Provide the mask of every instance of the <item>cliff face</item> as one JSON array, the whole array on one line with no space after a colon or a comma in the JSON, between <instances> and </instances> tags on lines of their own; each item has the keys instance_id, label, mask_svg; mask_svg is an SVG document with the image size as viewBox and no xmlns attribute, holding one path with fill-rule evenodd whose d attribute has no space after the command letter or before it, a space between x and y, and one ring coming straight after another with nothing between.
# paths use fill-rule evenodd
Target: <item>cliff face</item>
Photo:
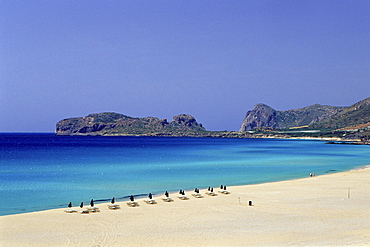
<instances>
[{"instance_id":1,"label":"cliff face","mask_svg":"<svg viewBox=\"0 0 370 247\"><path fill-rule=\"evenodd\" d=\"M239 131L243 131L250 130L256 128L276 128L278 127L277 118L277 112L272 108L264 104L259 104L255 105L253 110L247 112L242 123L240 128Z\"/></svg>"},{"instance_id":2,"label":"cliff face","mask_svg":"<svg viewBox=\"0 0 370 247\"><path fill-rule=\"evenodd\" d=\"M164 134L173 135L182 134L190 132L201 132L205 130L201 124L197 123L194 117L184 114L174 116L172 121L168 123L166 119L159 119L154 117L140 118L135 118L121 114L115 113L100 113L96 114L91 114L85 117L70 118L59 121L56 125L56 129L55 133L58 135L129 135Z\"/></svg>"}]
</instances>

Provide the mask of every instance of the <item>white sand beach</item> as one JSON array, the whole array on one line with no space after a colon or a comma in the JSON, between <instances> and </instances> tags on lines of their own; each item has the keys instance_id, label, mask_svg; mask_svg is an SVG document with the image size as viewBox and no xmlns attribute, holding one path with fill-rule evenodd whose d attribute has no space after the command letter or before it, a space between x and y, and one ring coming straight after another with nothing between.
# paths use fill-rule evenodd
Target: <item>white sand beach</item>
<instances>
[{"instance_id":1,"label":"white sand beach","mask_svg":"<svg viewBox=\"0 0 370 247\"><path fill-rule=\"evenodd\" d=\"M253 185L227 187L231 194L205 195L206 190L199 190L205 198L195 198L187 191L188 200L179 200L176 193L169 195L175 200L171 202L162 202L161 197L156 197L157 204L150 205L138 198L139 207L128 207L125 202L119 202L121 209L109 210L107 204L97 204L101 212L87 214L73 213L65 213L63 209L58 209L0 217L0 246L154 246L370 246L370 167L364 169L287 181ZM254 206L248 206L250 200Z\"/></svg>"}]
</instances>

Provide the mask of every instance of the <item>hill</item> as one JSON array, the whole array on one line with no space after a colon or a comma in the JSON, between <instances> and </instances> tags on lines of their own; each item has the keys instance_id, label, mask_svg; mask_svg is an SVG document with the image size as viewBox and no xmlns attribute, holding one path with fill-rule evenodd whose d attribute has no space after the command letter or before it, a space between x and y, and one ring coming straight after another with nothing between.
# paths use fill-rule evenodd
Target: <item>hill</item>
<instances>
[{"instance_id":1,"label":"hill","mask_svg":"<svg viewBox=\"0 0 370 247\"><path fill-rule=\"evenodd\" d=\"M342 110L319 122L311 125L311 128L322 129L330 129L351 128L356 128L356 126L364 125L366 127L369 122L370 124L370 97L363 100L348 107L343 108Z\"/></svg>"},{"instance_id":2,"label":"hill","mask_svg":"<svg viewBox=\"0 0 370 247\"><path fill-rule=\"evenodd\" d=\"M247 112L240 127L239 131L244 131L261 128L284 129L305 127L312 129L333 129L345 128L352 126L362 125L370 122L370 97L348 107L339 107L315 104L304 108L281 111L277 111L267 105L261 104L255 105L254 109Z\"/></svg>"},{"instance_id":3,"label":"hill","mask_svg":"<svg viewBox=\"0 0 370 247\"><path fill-rule=\"evenodd\" d=\"M173 136L190 135L194 135L205 131L204 127L196 121L194 117L186 114L181 114L173 117L172 121L169 122L165 119L161 119L153 117L140 118L136 118L121 114L110 112L91 114L85 117L70 118L59 121L56 125L56 135L169 135Z\"/></svg>"}]
</instances>

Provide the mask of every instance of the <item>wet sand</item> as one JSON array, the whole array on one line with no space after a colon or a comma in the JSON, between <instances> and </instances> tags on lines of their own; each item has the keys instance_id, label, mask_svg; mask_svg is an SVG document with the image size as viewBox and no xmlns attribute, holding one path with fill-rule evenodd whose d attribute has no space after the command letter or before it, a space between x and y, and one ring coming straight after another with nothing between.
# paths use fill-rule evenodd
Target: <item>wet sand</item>
<instances>
[{"instance_id":1,"label":"wet sand","mask_svg":"<svg viewBox=\"0 0 370 247\"><path fill-rule=\"evenodd\" d=\"M170 194L174 202L162 202L161 197L155 197L157 204L151 205L145 203L142 199L138 199L139 207L128 207L125 202L117 202L122 209L108 210L108 203L95 205L100 208L100 212L87 214L73 213L65 213L63 209L58 209L0 217L0 246L169 246L364 246L370 246L370 167L364 169L294 180L252 185L228 187L231 194L216 193L219 189L215 187L216 196L209 196L204 193L208 190L199 190L204 198L194 198L191 191L186 193L189 199L184 201L177 199L178 194ZM249 206L249 201L253 201L253 206ZM80 207L73 208L80 211Z\"/></svg>"}]
</instances>

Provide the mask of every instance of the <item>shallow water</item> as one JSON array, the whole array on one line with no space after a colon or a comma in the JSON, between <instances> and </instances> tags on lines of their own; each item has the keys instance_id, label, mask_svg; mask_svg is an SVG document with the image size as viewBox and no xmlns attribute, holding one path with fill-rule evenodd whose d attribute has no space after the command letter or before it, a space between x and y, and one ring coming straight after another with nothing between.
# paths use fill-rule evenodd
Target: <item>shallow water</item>
<instances>
[{"instance_id":1,"label":"shallow water","mask_svg":"<svg viewBox=\"0 0 370 247\"><path fill-rule=\"evenodd\" d=\"M56 136L50 133L46 134L2 133L0 137L0 194L1 198L0 215L14 214L63 207L71 201L76 205L83 201L87 203L92 199L100 201L108 201L113 196L125 201L129 195L161 194L166 190L176 192L181 189L190 190L196 188L218 187L222 184L233 185L260 183L306 177L313 171L318 175L333 172L343 171L370 164L370 147L357 145L326 145L323 141L260 139L185 138L159 137L95 137L73 136Z\"/></svg>"}]
</instances>

